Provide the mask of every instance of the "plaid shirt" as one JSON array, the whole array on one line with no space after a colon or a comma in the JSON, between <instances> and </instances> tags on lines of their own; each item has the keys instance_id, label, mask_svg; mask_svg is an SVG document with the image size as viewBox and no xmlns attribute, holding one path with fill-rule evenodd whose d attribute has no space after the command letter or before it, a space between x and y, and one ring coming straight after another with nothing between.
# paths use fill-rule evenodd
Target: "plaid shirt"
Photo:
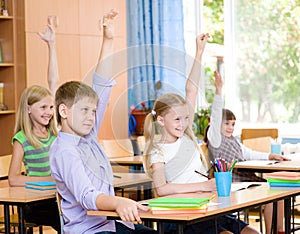
<instances>
[{"instance_id":1,"label":"plaid shirt","mask_svg":"<svg viewBox=\"0 0 300 234\"><path fill-rule=\"evenodd\" d=\"M216 148L215 148L209 144L208 145L209 154L210 160L214 161L215 159L219 158L223 158L229 162L235 159L239 162L244 161L245 161L240 144L239 143L236 138L232 136L230 137L226 137L222 135L222 139L220 147ZM233 181L245 182L246 181L265 181L265 180L255 175L255 173L251 172L242 172L235 170L233 172Z\"/></svg>"}]
</instances>

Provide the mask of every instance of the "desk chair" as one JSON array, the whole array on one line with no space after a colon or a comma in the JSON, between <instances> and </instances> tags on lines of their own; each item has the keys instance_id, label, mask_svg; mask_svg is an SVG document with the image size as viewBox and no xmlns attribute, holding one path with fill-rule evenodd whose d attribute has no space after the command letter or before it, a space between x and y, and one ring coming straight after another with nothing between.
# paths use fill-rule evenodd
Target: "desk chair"
<instances>
[{"instance_id":1,"label":"desk chair","mask_svg":"<svg viewBox=\"0 0 300 234\"><path fill-rule=\"evenodd\" d=\"M253 138L266 137L270 137L274 139L278 138L278 129L276 128L256 128L258 129L252 128L243 128L241 132L241 142L243 143L244 140Z\"/></svg>"},{"instance_id":2,"label":"desk chair","mask_svg":"<svg viewBox=\"0 0 300 234\"><path fill-rule=\"evenodd\" d=\"M123 157L134 156L134 152L132 144L130 139L128 138L124 139L115 139L103 140L99 140L99 142L102 146L104 150L108 157L109 158L119 157Z\"/></svg>"},{"instance_id":3,"label":"desk chair","mask_svg":"<svg viewBox=\"0 0 300 234\"><path fill-rule=\"evenodd\" d=\"M61 234L65 233L64 232L63 230L64 224L63 214L61 206L61 202L62 198L60 194L57 191L56 193L56 200L58 208L59 213L60 223Z\"/></svg>"}]
</instances>

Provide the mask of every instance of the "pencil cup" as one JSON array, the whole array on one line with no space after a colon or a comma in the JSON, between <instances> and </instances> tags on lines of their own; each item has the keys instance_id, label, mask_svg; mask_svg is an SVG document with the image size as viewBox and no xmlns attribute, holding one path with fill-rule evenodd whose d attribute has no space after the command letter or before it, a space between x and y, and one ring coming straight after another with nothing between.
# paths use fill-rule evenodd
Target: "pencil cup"
<instances>
[{"instance_id":1,"label":"pencil cup","mask_svg":"<svg viewBox=\"0 0 300 234\"><path fill-rule=\"evenodd\" d=\"M221 197L230 196L231 187L232 181L232 172L214 172L214 173L216 184L218 196Z\"/></svg>"},{"instance_id":2,"label":"pencil cup","mask_svg":"<svg viewBox=\"0 0 300 234\"><path fill-rule=\"evenodd\" d=\"M277 154L281 155L281 144L279 143L271 143L271 153L273 154Z\"/></svg>"}]
</instances>

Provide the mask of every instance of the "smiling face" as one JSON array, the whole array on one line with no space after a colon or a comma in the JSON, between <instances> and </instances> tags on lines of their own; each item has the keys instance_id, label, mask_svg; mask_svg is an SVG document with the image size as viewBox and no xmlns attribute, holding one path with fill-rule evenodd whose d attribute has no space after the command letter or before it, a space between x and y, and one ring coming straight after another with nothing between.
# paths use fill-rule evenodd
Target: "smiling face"
<instances>
[{"instance_id":1,"label":"smiling face","mask_svg":"<svg viewBox=\"0 0 300 234\"><path fill-rule=\"evenodd\" d=\"M65 104L61 104L59 108L60 114L63 120L62 121L61 130L64 132L72 134L83 137L84 136L90 133L95 123L96 110L97 106L97 100L88 97L84 97L76 102L71 107L67 107Z\"/></svg>"},{"instance_id":2,"label":"smiling face","mask_svg":"<svg viewBox=\"0 0 300 234\"><path fill-rule=\"evenodd\" d=\"M167 143L171 143L176 141L179 137L182 137L185 131L189 124L189 111L187 105L178 105L170 108L166 111L165 115L161 116L158 116L157 119L158 123L162 126L162 128L164 139Z\"/></svg>"},{"instance_id":3,"label":"smiling face","mask_svg":"<svg viewBox=\"0 0 300 234\"><path fill-rule=\"evenodd\" d=\"M52 96L46 96L46 97L37 102L36 102L33 104L28 106L28 112L31 120L33 124L33 126L38 127L44 127L48 125L50 121L53 116L54 112L54 100Z\"/></svg>"},{"instance_id":4,"label":"smiling face","mask_svg":"<svg viewBox=\"0 0 300 234\"><path fill-rule=\"evenodd\" d=\"M222 121L221 132L222 134L227 137L231 137L234 131L235 121L236 120L224 120Z\"/></svg>"}]
</instances>

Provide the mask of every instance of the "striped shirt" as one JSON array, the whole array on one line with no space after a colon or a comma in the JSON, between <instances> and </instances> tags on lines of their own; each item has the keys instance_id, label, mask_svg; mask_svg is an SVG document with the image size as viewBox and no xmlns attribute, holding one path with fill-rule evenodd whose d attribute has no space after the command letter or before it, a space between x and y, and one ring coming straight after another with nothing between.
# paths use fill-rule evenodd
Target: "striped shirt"
<instances>
[{"instance_id":1,"label":"striped shirt","mask_svg":"<svg viewBox=\"0 0 300 234\"><path fill-rule=\"evenodd\" d=\"M45 138L40 138L40 140L43 145L42 147L36 149L28 142L26 137L22 131L19 131L13 138L13 142L18 141L22 146L24 151L24 155L23 160L25 167L27 176L50 176L51 174L49 158L49 152L50 146L56 137L48 130L48 136L45 140Z\"/></svg>"}]
</instances>

